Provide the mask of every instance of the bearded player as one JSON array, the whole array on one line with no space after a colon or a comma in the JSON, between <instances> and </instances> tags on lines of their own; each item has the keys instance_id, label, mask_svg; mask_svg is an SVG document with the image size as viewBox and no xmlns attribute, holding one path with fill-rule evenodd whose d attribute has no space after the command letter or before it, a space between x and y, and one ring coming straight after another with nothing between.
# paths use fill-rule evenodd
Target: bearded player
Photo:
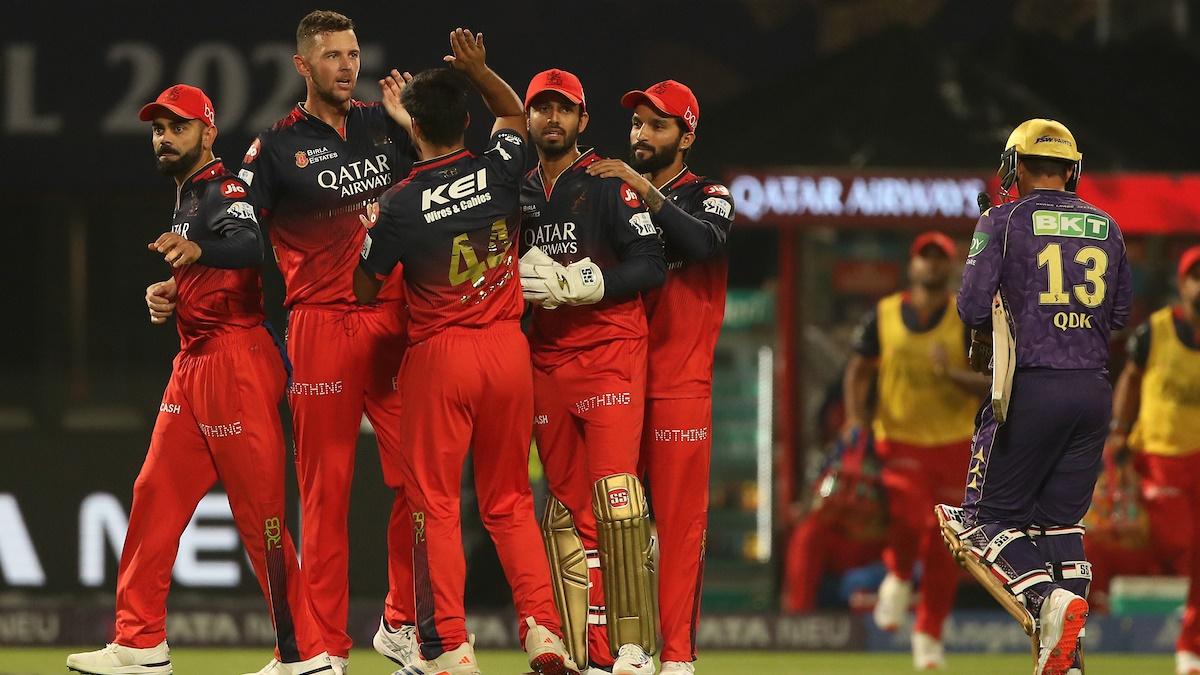
<instances>
[{"instance_id":1,"label":"bearded player","mask_svg":"<svg viewBox=\"0 0 1200 675\"><path fill-rule=\"evenodd\" d=\"M276 656L258 675L301 675L341 672L331 662L310 612L293 542L284 523L285 450L277 406L286 381L285 364L263 320L261 281L262 242L244 182L229 173L211 151L217 134L215 108L203 91L188 85L174 85L140 110L139 119L150 122L158 172L173 178L178 192L171 228L148 246L171 266L172 278L146 289L152 324L161 324L177 309L180 346L160 408L147 456L137 481L117 579L115 639L102 650L68 656L67 669L92 675L166 675L173 671L166 639L166 602L179 540L201 498L220 480L227 492L232 512L267 603L276 634Z\"/></svg>"},{"instance_id":2,"label":"bearded player","mask_svg":"<svg viewBox=\"0 0 1200 675\"><path fill-rule=\"evenodd\" d=\"M648 328L641 293L663 284L666 266L657 232L637 193L620 179L595 177L585 170L600 159L592 149L579 149L577 139L588 123L583 87L575 75L553 68L536 75L526 91L525 108L530 138L538 150L539 165L525 177L521 193L523 254L520 269L524 297L534 303L530 341L534 368L534 433L553 497L543 522L566 641L576 663L607 667L619 675L647 675L655 669L650 655L656 648L653 564L645 495L636 475L645 403Z\"/></svg>"},{"instance_id":3,"label":"bearded player","mask_svg":"<svg viewBox=\"0 0 1200 675\"><path fill-rule=\"evenodd\" d=\"M406 314L399 267L369 307L356 304L351 282L365 234L358 217L377 207L377 197L408 171L412 149L408 133L378 104L365 104L352 98L360 66L360 51L352 20L336 12L314 11L304 17L297 28L295 67L306 83L307 99L253 142L239 174L249 185L251 200L269 233L286 288L284 304L289 311L287 347L295 370L288 397L293 416L303 529L301 546L304 573L309 581L312 607L332 657L345 663L352 643L347 631L349 553L347 523L356 447L364 412L377 434L385 483L397 491L388 528L389 594L374 645L379 652L402 665L413 657L415 646L411 558L399 553L411 549L411 528L405 510L401 487L398 432L401 407L396 377L406 344Z\"/></svg>"},{"instance_id":4,"label":"bearded player","mask_svg":"<svg viewBox=\"0 0 1200 675\"><path fill-rule=\"evenodd\" d=\"M723 318L728 264L726 242L734 216L733 201L726 186L690 172L685 159L695 140L701 107L689 87L671 79L625 94L620 103L632 111L629 164L615 159L600 160L586 167L590 175L624 180L645 204L664 241L668 273L665 285L644 294L649 331L646 408L640 464L651 493L653 514L660 540L659 598L662 636L662 674L694 673L707 521L712 415L712 372L714 351Z\"/></svg>"}]
</instances>

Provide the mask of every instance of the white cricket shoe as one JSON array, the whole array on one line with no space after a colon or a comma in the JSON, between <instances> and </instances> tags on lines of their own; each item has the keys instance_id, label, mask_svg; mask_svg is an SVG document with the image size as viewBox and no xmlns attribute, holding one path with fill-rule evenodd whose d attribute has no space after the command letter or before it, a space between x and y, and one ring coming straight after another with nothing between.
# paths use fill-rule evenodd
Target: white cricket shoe
<instances>
[{"instance_id":1,"label":"white cricket shoe","mask_svg":"<svg viewBox=\"0 0 1200 675\"><path fill-rule=\"evenodd\" d=\"M283 663L273 659L258 672L245 674L246 675L337 675L343 671L336 669L327 653L324 652L317 656L301 662Z\"/></svg>"},{"instance_id":2,"label":"white cricket shoe","mask_svg":"<svg viewBox=\"0 0 1200 675\"><path fill-rule=\"evenodd\" d=\"M330 659L334 671L334 675L348 675L349 671L349 657L332 656L331 654Z\"/></svg>"},{"instance_id":3,"label":"white cricket shoe","mask_svg":"<svg viewBox=\"0 0 1200 675\"><path fill-rule=\"evenodd\" d=\"M1079 633L1083 629L1089 609L1086 599L1058 587L1044 600L1040 613L1040 653L1035 675L1065 675L1072 668Z\"/></svg>"},{"instance_id":4,"label":"white cricket shoe","mask_svg":"<svg viewBox=\"0 0 1200 675\"><path fill-rule=\"evenodd\" d=\"M385 619L381 617L380 626L373 639L374 650L403 668L416 662L420 659L419 644L416 627L412 625L403 625L398 629L392 629L387 623Z\"/></svg>"},{"instance_id":5,"label":"white cricket shoe","mask_svg":"<svg viewBox=\"0 0 1200 675\"><path fill-rule=\"evenodd\" d=\"M625 644L619 648L617 657L613 665L612 675L654 675L655 670L653 660L639 645Z\"/></svg>"},{"instance_id":6,"label":"white cricket shoe","mask_svg":"<svg viewBox=\"0 0 1200 675\"><path fill-rule=\"evenodd\" d=\"M897 630L904 623L910 603L913 590L911 581L903 580L889 572L879 587L877 600L873 613L874 621L880 629L890 632Z\"/></svg>"},{"instance_id":7,"label":"white cricket shoe","mask_svg":"<svg viewBox=\"0 0 1200 675\"><path fill-rule=\"evenodd\" d=\"M113 643L107 644L105 648L90 652L72 654L67 657L66 664L68 670L89 675L171 675L172 671L168 646L165 641L154 647L141 649L127 647Z\"/></svg>"},{"instance_id":8,"label":"white cricket shoe","mask_svg":"<svg viewBox=\"0 0 1200 675\"><path fill-rule=\"evenodd\" d=\"M1178 651L1175 653L1176 661L1176 669L1175 671L1177 675L1200 675L1200 656L1193 652L1187 651Z\"/></svg>"},{"instance_id":9,"label":"white cricket shoe","mask_svg":"<svg viewBox=\"0 0 1200 675\"><path fill-rule=\"evenodd\" d=\"M455 649L444 653L434 660L425 660L418 658L416 662L399 670L395 671L392 675L481 675L473 649L474 636L470 635L469 640Z\"/></svg>"},{"instance_id":10,"label":"white cricket shoe","mask_svg":"<svg viewBox=\"0 0 1200 675\"><path fill-rule=\"evenodd\" d=\"M912 635L912 649L914 669L919 671L932 670L941 670L946 668L944 647L941 641L925 633L915 631Z\"/></svg>"},{"instance_id":11,"label":"white cricket shoe","mask_svg":"<svg viewBox=\"0 0 1200 675\"><path fill-rule=\"evenodd\" d=\"M660 671L660 675L690 675L694 673L695 669L693 663L689 662L668 661L662 663L662 667Z\"/></svg>"},{"instance_id":12,"label":"white cricket shoe","mask_svg":"<svg viewBox=\"0 0 1200 675\"><path fill-rule=\"evenodd\" d=\"M541 675L579 675L579 667L570 657L560 637L541 625L537 624L533 617L526 617L527 632L524 642L524 648L529 659L530 666L534 673Z\"/></svg>"}]
</instances>

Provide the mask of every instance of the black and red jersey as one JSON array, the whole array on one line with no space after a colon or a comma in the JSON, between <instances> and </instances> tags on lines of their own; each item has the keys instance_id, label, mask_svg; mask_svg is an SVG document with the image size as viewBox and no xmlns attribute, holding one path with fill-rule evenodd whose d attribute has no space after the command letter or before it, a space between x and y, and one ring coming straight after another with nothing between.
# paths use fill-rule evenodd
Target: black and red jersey
<instances>
[{"instance_id":1,"label":"black and red jersey","mask_svg":"<svg viewBox=\"0 0 1200 675\"><path fill-rule=\"evenodd\" d=\"M525 165L525 141L512 130L501 130L492 136L488 150L478 157L464 148L449 155L415 163L409 176L382 196L380 217L366 236L361 253L361 267L384 280L402 263L405 290L410 312L409 337L414 344L452 326L483 328L500 321L520 321L523 305L514 246L519 226L520 185Z\"/></svg>"},{"instance_id":2,"label":"black and red jersey","mask_svg":"<svg viewBox=\"0 0 1200 675\"><path fill-rule=\"evenodd\" d=\"M693 398L711 396L714 352L724 315L728 265L726 241L734 216L733 201L727 188L718 182L693 174L686 167L661 190L667 201L653 219L666 245L667 279L662 287L647 292L644 299L649 322L649 359L647 375L647 397L652 398Z\"/></svg>"},{"instance_id":3,"label":"black and red jersey","mask_svg":"<svg viewBox=\"0 0 1200 675\"><path fill-rule=\"evenodd\" d=\"M593 305L561 306L550 310L534 306L530 340L535 364L548 369L574 357L577 352L619 339L644 339L647 334L646 316L640 292L662 283L665 272L662 242L637 192L618 178L597 178L586 173L586 167L602 158L588 148L557 179L551 188L545 184L540 165L527 174L521 188L521 237L522 253L534 245L563 266L588 257L601 268L605 278L605 298Z\"/></svg>"},{"instance_id":4,"label":"black and red jersey","mask_svg":"<svg viewBox=\"0 0 1200 675\"><path fill-rule=\"evenodd\" d=\"M187 350L198 346L209 338L262 324L264 320L261 277L262 242L253 207L247 201L247 186L238 178L229 174L218 158L197 171L179 186L171 231L201 246L201 257L196 263L173 268L172 273L177 285L176 321L182 350ZM219 260L216 254L222 243L235 240L240 251L223 250Z\"/></svg>"},{"instance_id":5,"label":"black and red jersey","mask_svg":"<svg viewBox=\"0 0 1200 675\"><path fill-rule=\"evenodd\" d=\"M352 101L343 129L335 129L298 104L289 115L258 136L248 150L239 175L250 188L250 199L269 230L273 251L286 285L285 306L301 304L354 305L352 274L366 233L359 218L393 183L409 171L413 151L407 132L392 120L382 105ZM385 283L378 300L393 301L403 298L398 278Z\"/></svg>"}]
</instances>

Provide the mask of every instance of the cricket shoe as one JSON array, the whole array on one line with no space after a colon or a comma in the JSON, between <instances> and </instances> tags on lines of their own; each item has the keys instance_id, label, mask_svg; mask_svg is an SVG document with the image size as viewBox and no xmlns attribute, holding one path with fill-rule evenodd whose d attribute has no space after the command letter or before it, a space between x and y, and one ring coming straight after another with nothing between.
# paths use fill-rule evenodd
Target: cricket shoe
<instances>
[{"instance_id":1,"label":"cricket shoe","mask_svg":"<svg viewBox=\"0 0 1200 675\"><path fill-rule=\"evenodd\" d=\"M327 653L323 652L319 655L301 662L283 663L274 658L260 670L246 675L340 675L343 671L334 665Z\"/></svg>"},{"instance_id":2,"label":"cricket shoe","mask_svg":"<svg viewBox=\"0 0 1200 675\"><path fill-rule=\"evenodd\" d=\"M879 587L877 600L873 613L873 617L877 626L884 631L893 632L903 625L909 606L913 590L911 581L903 580L889 572Z\"/></svg>"},{"instance_id":3,"label":"cricket shoe","mask_svg":"<svg viewBox=\"0 0 1200 675\"><path fill-rule=\"evenodd\" d=\"M941 670L946 668L945 656L943 642L925 633L915 631L912 635L912 649L914 669L919 671L934 670Z\"/></svg>"},{"instance_id":4,"label":"cricket shoe","mask_svg":"<svg viewBox=\"0 0 1200 675\"><path fill-rule=\"evenodd\" d=\"M613 665L612 671L613 675L654 675L655 671L653 660L639 645L631 644L624 644L619 648L617 657Z\"/></svg>"},{"instance_id":5,"label":"cricket shoe","mask_svg":"<svg viewBox=\"0 0 1200 675\"><path fill-rule=\"evenodd\" d=\"M330 655L330 660L333 667L334 675L349 675L349 657L344 657L334 656Z\"/></svg>"},{"instance_id":6,"label":"cricket shoe","mask_svg":"<svg viewBox=\"0 0 1200 675\"><path fill-rule=\"evenodd\" d=\"M1087 619L1089 608L1086 600L1064 589L1057 588L1044 600L1040 613L1040 650L1038 664L1034 675L1065 675L1072 666L1077 645L1077 638Z\"/></svg>"},{"instance_id":7,"label":"cricket shoe","mask_svg":"<svg viewBox=\"0 0 1200 675\"><path fill-rule=\"evenodd\" d=\"M141 649L127 647L113 643L107 644L105 648L90 652L72 654L67 657L66 664L68 670L87 675L169 675L173 672L167 643L165 641L154 647Z\"/></svg>"},{"instance_id":8,"label":"cricket shoe","mask_svg":"<svg viewBox=\"0 0 1200 675\"><path fill-rule=\"evenodd\" d=\"M524 642L524 647L528 657L530 666L534 673L541 675L579 675L579 668L569 655L560 637L556 635L546 628L536 623L533 617L526 617L527 632Z\"/></svg>"},{"instance_id":9,"label":"cricket shoe","mask_svg":"<svg viewBox=\"0 0 1200 675\"><path fill-rule=\"evenodd\" d=\"M1193 652L1187 651L1178 651L1175 653L1176 661L1176 667L1175 671L1177 675L1200 675L1200 656Z\"/></svg>"},{"instance_id":10,"label":"cricket shoe","mask_svg":"<svg viewBox=\"0 0 1200 675\"><path fill-rule=\"evenodd\" d=\"M387 623L385 619L381 618L379 627L373 639L374 649L380 654L402 667L410 665L419 660L419 644L416 627L412 625L403 625L397 629L392 629Z\"/></svg>"},{"instance_id":11,"label":"cricket shoe","mask_svg":"<svg viewBox=\"0 0 1200 675\"><path fill-rule=\"evenodd\" d=\"M481 675L473 649L474 635L455 649L444 653L435 659L429 660L418 659L413 663L396 671L391 675Z\"/></svg>"},{"instance_id":12,"label":"cricket shoe","mask_svg":"<svg viewBox=\"0 0 1200 675\"><path fill-rule=\"evenodd\" d=\"M693 663L689 662L667 661L662 663L662 667L660 671L660 675L690 675L694 673L695 669Z\"/></svg>"}]
</instances>

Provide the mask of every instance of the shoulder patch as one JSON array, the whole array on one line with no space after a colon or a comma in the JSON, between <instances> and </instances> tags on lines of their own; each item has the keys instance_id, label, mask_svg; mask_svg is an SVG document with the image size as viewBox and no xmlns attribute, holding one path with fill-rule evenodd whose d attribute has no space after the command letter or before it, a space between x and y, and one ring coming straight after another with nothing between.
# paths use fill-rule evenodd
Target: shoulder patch
<instances>
[{"instance_id":1,"label":"shoulder patch","mask_svg":"<svg viewBox=\"0 0 1200 675\"><path fill-rule=\"evenodd\" d=\"M716 215L727 220L730 218L732 208L730 202L724 198L714 196L706 198L702 203L705 212Z\"/></svg>"},{"instance_id":2,"label":"shoulder patch","mask_svg":"<svg viewBox=\"0 0 1200 675\"><path fill-rule=\"evenodd\" d=\"M972 238L968 254L968 258L974 257L985 249L990 239L990 235L988 233L976 231Z\"/></svg>"},{"instance_id":3,"label":"shoulder patch","mask_svg":"<svg viewBox=\"0 0 1200 675\"><path fill-rule=\"evenodd\" d=\"M222 182L220 189L220 193L223 198L228 198L237 199L247 196L247 191L240 181L233 179L227 179Z\"/></svg>"},{"instance_id":4,"label":"shoulder patch","mask_svg":"<svg viewBox=\"0 0 1200 675\"><path fill-rule=\"evenodd\" d=\"M252 221L257 223L253 206L246 202L242 201L238 201L230 205L227 209L227 213L232 216L239 219Z\"/></svg>"},{"instance_id":5,"label":"shoulder patch","mask_svg":"<svg viewBox=\"0 0 1200 675\"><path fill-rule=\"evenodd\" d=\"M256 160L260 153L261 149L261 142L259 138L255 138L251 145L249 147L243 159L243 164L249 164Z\"/></svg>"},{"instance_id":6,"label":"shoulder patch","mask_svg":"<svg viewBox=\"0 0 1200 675\"><path fill-rule=\"evenodd\" d=\"M724 185L718 184L710 184L704 188L705 194L719 196L729 196L730 194L729 190Z\"/></svg>"},{"instance_id":7,"label":"shoulder patch","mask_svg":"<svg viewBox=\"0 0 1200 675\"><path fill-rule=\"evenodd\" d=\"M629 208L641 208L642 203L638 194L635 190L626 183L622 182L619 189L619 193L622 200Z\"/></svg>"}]
</instances>

